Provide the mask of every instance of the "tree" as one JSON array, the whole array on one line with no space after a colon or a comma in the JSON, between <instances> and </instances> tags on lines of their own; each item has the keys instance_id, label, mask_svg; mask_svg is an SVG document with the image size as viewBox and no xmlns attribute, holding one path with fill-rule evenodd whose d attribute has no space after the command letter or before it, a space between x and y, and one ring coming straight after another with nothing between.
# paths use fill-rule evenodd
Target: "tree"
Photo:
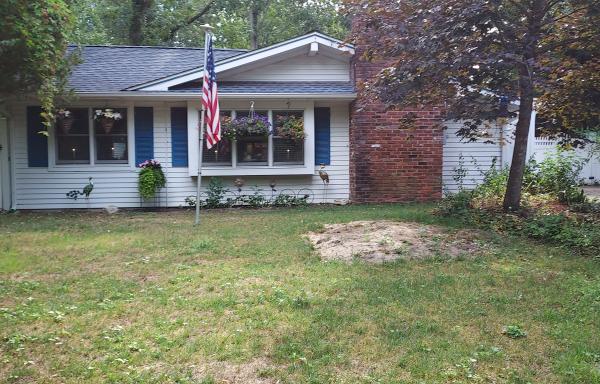
<instances>
[{"instance_id":1,"label":"tree","mask_svg":"<svg viewBox=\"0 0 600 384\"><path fill-rule=\"evenodd\" d=\"M345 18L338 11L338 3L334 0L250 0L137 0L123 1L113 0L74 0L72 8L76 18L76 28L70 36L73 42L81 44L120 44L143 45L202 46L204 34L200 24L209 23L216 27L214 32L219 45L234 48L257 48L281 41L314 30L318 30L343 39L347 32L347 24Z\"/></svg>"},{"instance_id":2,"label":"tree","mask_svg":"<svg viewBox=\"0 0 600 384\"><path fill-rule=\"evenodd\" d=\"M60 0L43 0L35 1L3 0L0 4L0 74L0 95L30 94L35 93L39 99L42 107L42 117L47 126L52 123L55 98L65 92L67 78L70 66L75 56L66 55L67 45L67 35L72 24L72 17L66 3Z\"/></svg>"},{"instance_id":3,"label":"tree","mask_svg":"<svg viewBox=\"0 0 600 384\"><path fill-rule=\"evenodd\" d=\"M540 110L551 111L553 124L546 127L552 131L573 134L579 129L588 129L592 126L579 126L580 121L569 118L581 113L598 117L598 84L597 69L600 58L598 47L600 16L600 5L596 0L448 0L441 2L437 0L347 0L348 10L357 17L362 28L355 28L352 38L367 49L362 53L366 58L386 60L390 63L373 82L375 95L387 104L399 106L435 104L444 106L449 119L465 121L459 134L472 140L479 135L482 124L491 123L504 116L518 116L515 133L513 158L503 207L508 210L519 209L528 135L534 102L537 97ZM590 93L597 95L594 102L582 103L584 97L572 97L577 85L576 79L586 79ZM507 102L518 106L516 112L506 109ZM571 78L571 83L561 81Z\"/></svg>"}]
</instances>

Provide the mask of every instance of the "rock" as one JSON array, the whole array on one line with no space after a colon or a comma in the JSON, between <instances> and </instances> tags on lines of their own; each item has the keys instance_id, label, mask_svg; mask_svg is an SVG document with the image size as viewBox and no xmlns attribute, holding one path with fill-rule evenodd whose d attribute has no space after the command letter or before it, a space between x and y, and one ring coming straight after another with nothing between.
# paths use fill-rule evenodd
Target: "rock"
<instances>
[{"instance_id":1,"label":"rock","mask_svg":"<svg viewBox=\"0 0 600 384\"><path fill-rule=\"evenodd\" d=\"M119 210L119 208L117 206L113 205L109 205L105 207L105 211L109 214L114 214L118 212Z\"/></svg>"}]
</instances>

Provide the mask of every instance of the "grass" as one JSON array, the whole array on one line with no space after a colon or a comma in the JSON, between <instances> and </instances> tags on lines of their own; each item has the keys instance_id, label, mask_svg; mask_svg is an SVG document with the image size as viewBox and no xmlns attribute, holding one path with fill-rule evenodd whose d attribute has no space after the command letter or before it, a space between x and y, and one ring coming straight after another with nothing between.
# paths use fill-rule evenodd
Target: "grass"
<instances>
[{"instance_id":1,"label":"grass","mask_svg":"<svg viewBox=\"0 0 600 384\"><path fill-rule=\"evenodd\" d=\"M470 259L451 261L442 257L377 265L359 263L322 263L301 235L326 223L371 219L407 220L456 227L455 223L432 216L427 205L385 205L271 210L212 211L204 214L202 227L191 227L193 213L181 211L154 213L127 212L110 216L102 213L21 213L0 216L0 382L43 383L279 383L600 383L600 263L522 240L491 235L489 252ZM522 337L507 337L506 329L523 331Z\"/></svg>"}]
</instances>

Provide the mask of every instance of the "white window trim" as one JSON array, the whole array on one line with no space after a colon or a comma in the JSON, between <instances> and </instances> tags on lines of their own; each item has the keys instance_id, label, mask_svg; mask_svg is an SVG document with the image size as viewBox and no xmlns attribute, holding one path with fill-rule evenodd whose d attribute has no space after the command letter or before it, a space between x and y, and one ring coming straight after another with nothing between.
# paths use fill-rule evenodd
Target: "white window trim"
<instances>
[{"instance_id":1,"label":"white window trim","mask_svg":"<svg viewBox=\"0 0 600 384\"><path fill-rule=\"evenodd\" d=\"M269 134L269 154L268 165L237 165L237 150L232 149L232 165L218 165L202 164L202 175L209 176L282 175L314 175L314 162L315 156L314 101L305 101L301 105L296 104L288 108L291 110L304 111L304 127L306 134L304 141L304 164L274 165L273 160L273 138ZM190 176L197 176L198 172L199 138L200 106L198 102L188 102L188 171ZM287 109L277 105L271 106L266 105L260 106L255 106L255 110L268 110L269 119L272 124L272 111L278 111ZM246 110L248 108L222 107L223 110Z\"/></svg>"},{"instance_id":2,"label":"white window trim","mask_svg":"<svg viewBox=\"0 0 600 384\"><path fill-rule=\"evenodd\" d=\"M93 112L94 106L73 105L72 108L88 108L88 115L90 163L63 163L57 162L55 125L51 125L48 130L48 171L88 172L92 170L103 171L112 171L135 170L135 148L134 103L128 103L124 106L112 106L115 108L123 108L127 109L127 147L128 159L126 163L96 162L96 152L93 117Z\"/></svg>"}]
</instances>

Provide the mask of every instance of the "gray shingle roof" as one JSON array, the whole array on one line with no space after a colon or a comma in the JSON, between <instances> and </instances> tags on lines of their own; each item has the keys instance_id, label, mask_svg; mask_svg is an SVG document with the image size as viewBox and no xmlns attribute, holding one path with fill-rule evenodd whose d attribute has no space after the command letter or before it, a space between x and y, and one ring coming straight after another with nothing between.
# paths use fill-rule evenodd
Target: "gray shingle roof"
<instances>
[{"instance_id":1,"label":"gray shingle roof","mask_svg":"<svg viewBox=\"0 0 600 384\"><path fill-rule=\"evenodd\" d=\"M109 92L118 91L136 85L202 66L203 56L203 49L199 48L145 47L122 46L82 46L81 54L82 63L76 66L73 70L69 80L70 86L77 92ZM215 49L215 60L219 61L246 52L246 50ZM71 46L71 50L76 48Z\"/></svg>"},{"instance_id":2,"label":"gray shingle roof","mask_svg":"<svg viewBox=\"0 0 600 384\"><path fill-rule=\"evenodd\" d=\"M218 82L218 89L220 94L306 94L325 93L329 94L340 93L355 93L354 86L349 82ZM172 92L181 92L200 93L201 89L201 84L193 82L186 86L181 86L172 90Z\"/></svg>"}]
</instances>

